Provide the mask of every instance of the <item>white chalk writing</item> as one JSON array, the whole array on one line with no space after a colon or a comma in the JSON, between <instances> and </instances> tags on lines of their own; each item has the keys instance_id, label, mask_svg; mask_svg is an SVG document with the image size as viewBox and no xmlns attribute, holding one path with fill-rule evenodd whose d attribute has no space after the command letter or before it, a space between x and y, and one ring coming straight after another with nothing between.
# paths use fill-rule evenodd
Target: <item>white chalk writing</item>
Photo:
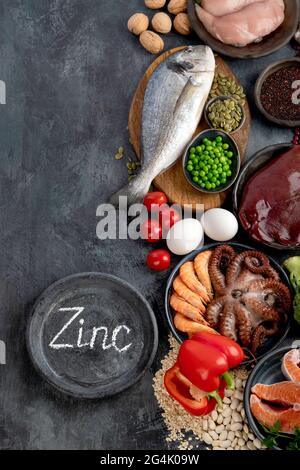
<instances>
[{"instance_id":1,"label":"white chalk writing","mask_svg":"<svg viewBox=\"0 0 300 470\"><path fill-rule=\"evenodd\" d=\"M108 327L103 326L97 327L93 327L91 338L89 342L83 342L85 320L80 317L79 323L80 327L79 327L77 340L76 344L64 343L63 342L59 343L58 342L62 336L70 327L80 315L84 312L85 308L83 307L74 307L70 308L60 308L59 312L75 312L54 337L49 344L49 347L56 350L65 349L74 349L75 347L82 348L89 348L91 351L95 348L97 340L101 332L103 335L101 346L104 351L112 348L113 349L120 353L127 351L132 346L131 342L122 347L118 343L118 337L123 330L127 335L131 333L131 329L125 325L119 325L112 331L110 343L109 338L110 336Z\"/></svg>"}]
</instances>

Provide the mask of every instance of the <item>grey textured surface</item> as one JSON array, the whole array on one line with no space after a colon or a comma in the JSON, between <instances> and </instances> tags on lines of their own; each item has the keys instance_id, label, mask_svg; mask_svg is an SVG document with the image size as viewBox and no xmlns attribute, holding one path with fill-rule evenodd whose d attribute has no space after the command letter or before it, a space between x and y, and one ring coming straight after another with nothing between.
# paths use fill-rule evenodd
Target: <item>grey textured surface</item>
<instances>
[{"instance_id":1,"label":"grey textured surface","mask_svg":"<svg viewBox=\"0 0 300 470\"><path fill-rule=\"evenodd\" d=\"M7 365L0 368L0 449L109 449L166 448L164 424L151 388L152 373L159 365L160 359L167 350L167 330L163 309L163 296L167 273L160 275L147 271L144 262L148 247L140 241L99 241L96 237L96 207L126 182L127 174L125 164L114 160L115 149L124 144L128 155L132 154L126 129L129 105L136 85L152 58L126 30L127 18L135 11L144 10L142 0L121 1L101 0L2 0L0 7L0 78L7 84L7 103L0 108L0 248L1 252L0 275L0 336L7 344ZM74 401L55 394L34 371L25 348L25 326L31 304L44 289L54 281L67 275L85 271L102 271L117 275L127 280L144 294L154 308L160 328L159 353L151 371L132 389L112 399L89 403ZM257 114L252 100L253 124L248 154L268 144L291 140L292 133L269 125ZM292 49L288 47L264 59L230 62L251 97L258 73L272 61L293 55ZM166 48L189 42L172 33L166 40Z\"/></svg>"}]
</instances>

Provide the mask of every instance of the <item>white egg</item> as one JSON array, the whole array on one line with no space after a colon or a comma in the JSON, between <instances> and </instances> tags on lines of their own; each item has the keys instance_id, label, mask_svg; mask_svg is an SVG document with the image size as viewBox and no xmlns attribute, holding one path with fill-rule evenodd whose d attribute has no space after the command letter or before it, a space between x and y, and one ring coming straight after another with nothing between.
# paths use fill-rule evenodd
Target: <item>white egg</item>
<instances>
[{"instance_id":1,"label":"white egg","mask_svg":"<svg viewBox=\"0 0 300 470\"><path fill-rule=\"evenodd\" d=\"M207 236L213 240L222 242L232 240L230 239L234 238L238 231L238 222L235 216L230 212L225 209L217 208L215 209L211 209L204 213L201 219L201 223L204 231Z\"/></svg>"},{"instance_id":2,"label":"white egg","mask_svg":"<svg viewBox=\"0 0 300 470\"><path fill-rule=\"evenodd\" d=\"M167 235L166 240L169 250L173 253L177 255L185 255L193 251L198 248L200 244L203 239L203 230L200 222L196 219L188 218L189 219L184 219L176 223L170 230Z\"/></svg>"}]
</instances>

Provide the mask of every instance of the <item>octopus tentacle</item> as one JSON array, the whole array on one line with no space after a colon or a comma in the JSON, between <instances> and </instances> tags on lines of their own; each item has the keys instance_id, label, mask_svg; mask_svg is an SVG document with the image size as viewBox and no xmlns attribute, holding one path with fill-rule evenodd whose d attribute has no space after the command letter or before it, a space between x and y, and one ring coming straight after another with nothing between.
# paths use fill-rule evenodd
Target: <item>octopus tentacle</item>
<instances>
[{"instance_id":1,"label":"octopus tentacle","mask_svg":"<svg viewBox=\"0 0 300 470\"><path fill-rule=\"evenodd\" d=\"M235 341L237 341L236 325L236 321L235 310L234 302L230 302L232 303L226 303L223 310L220 315L220 320L219 327L221 335L225 336Z\"/></svg>"},{"instance_id":2,"label":"octopus tentacle","mask_svg":"<svg viewBox=\"0 0 300 470\"><path fill-rule=\"evenodd\" d=\"M239 337L243 345L243 346L248 347L250 344L251 340L251 336L253 327L249 312L242 304L238 303L235 306L235 313L237 321Z\"/></svg>"},{"instance_id":3,"label":"octopus tentacle","mask_svg":"<svg viewBox=\"0 0 300 470\"><path fill-rule=\"evenodd\" d=\"M262 280L257 280L250 283L248 287L249 292L255 293L259 297L268 305L268 297L270 300L272 295L274 298L274 305L280 308L287 313L291 309L292 303L292 299L291 294L289 288L280 281L273 279L264 279Z\"/></svg>"},{"instance_id":4,"label":"octopus tentacle","mask_svg":"<svg viewBox=\"0 0 300 470\"><path fill-rule=\"evenodd\" d=\"M206 319L211 327L214 328L218 325L220 315L223 309L224 305L226 301L226 297L225 296L223 297L219 297L211 302L208 307L206 313Z\"/></svg>"},{"instance_id":5,"label":"octopus tentacle","mask_svg":"<svg viewBox=\"0 0 300 470\"><path fill-rule=\"evenodd\" d=\"M221 245L215 249L210 259L209 266L209 273L214 290L216 294L221 294L226 287L226 283L225 274L228 267L235 255L235 252L233 248L227 245Z\"/></svg>"},{"instance_id":6,"label":"octopus tentacle","mask_svg":"<svg viewBox=\"0 0 300 470\"><path fill-rule=\"evenodd\" d=\"M275 323L269 328L262 324L257 327L253 332L251 342L251 349L254 354L263 344L268 337L273 336L278 333L279 329L279 325Z\"/></svg>"}]
</instances>

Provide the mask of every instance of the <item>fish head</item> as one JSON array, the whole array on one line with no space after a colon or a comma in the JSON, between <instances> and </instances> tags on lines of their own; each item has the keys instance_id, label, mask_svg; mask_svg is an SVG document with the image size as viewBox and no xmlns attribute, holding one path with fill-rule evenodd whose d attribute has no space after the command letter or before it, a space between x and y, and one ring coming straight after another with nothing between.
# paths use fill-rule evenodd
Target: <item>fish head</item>
<instances>
[{"instance_id":1,"label":"fish head","mask_svg":"<svg viewBox=\"0 0 300 470\"><path fill-rule=\"evenodd\" d=\"M168 67L174 70L174 72L185 75L190 76L197 74L208 72L215 72L215 58L212 50L209 46L201 45L198 46L190 46L174 55L173 58L171 55L168 61Z\"/></svg>"}]
</instances>

